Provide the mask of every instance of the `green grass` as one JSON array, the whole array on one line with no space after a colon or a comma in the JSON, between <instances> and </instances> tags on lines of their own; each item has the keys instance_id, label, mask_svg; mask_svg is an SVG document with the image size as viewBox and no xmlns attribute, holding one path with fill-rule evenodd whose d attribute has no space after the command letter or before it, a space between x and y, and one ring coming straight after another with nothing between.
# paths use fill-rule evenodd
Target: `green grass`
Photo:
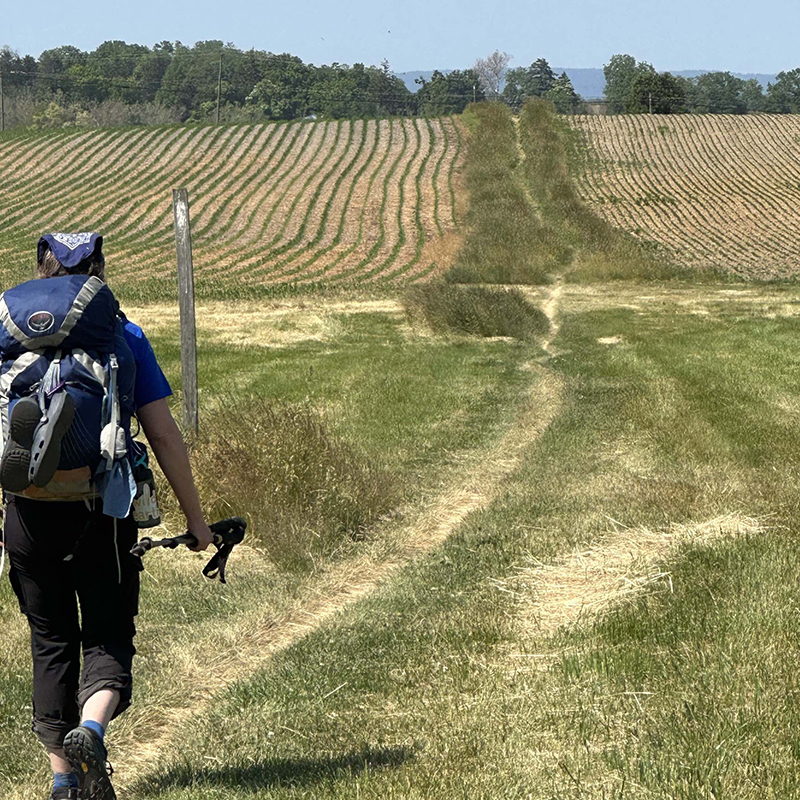
<instances>
[{"instance_id":1,"label":"green grass","mask_svg":"<svg viewBox=\"0 0 800 800\"><path fill-rule=\"evenodd\" d=\"M465 184L470 197L466 222L467 232L466 239L454 265L445 276L453 283L490 283L543 284L569 259L569 252L555 240L550 229L543 225L525 190L520 174L521 164L511 111L503 104L485 103L470 107L462 117L471 133L465 163Z\"/></svg>"},{"instance_id":2,"label":"green grass","mask_svg":"<svg viewBox=\"0 0 800 800\"><path fill-rule=\"evenodd\" d=\"M753 304L753 293L733 297L708 289L674 291L651 287L617 298L589 293L566 314L554 364L567 386L563 411L490 507L471 516L455 535L420 564L407 568L390 584L272 659L263 671L232 686L193 723L192 748L140 779L133 797L417 798L428 797L787 798L799 792L796 696L800 685L794 665L800 655L795 558L798 435L792 376L797 368L797 333L792 316L764 319L764 310L798 300L784 293ZM620 525L664 527L671 523L703 521L730 510L762 518L769 530L759 535L679 547L660 567L671 576L596 619L549 636L538 632L532 617L520 614L534 596L521 570L536 560L546 563ZM597 342L601 337L620 337L616 346ZM708 313L696 315L687 300Z\"/></svg>"},{"instance_id":3,"label":"green grass","mask_svg":"<svg viewBox=\"0 0 800 800\"><path fill-rule=\"evenodd\" d=\"M184 662L193 647L208 655L227 630L265 613L284 616L353 561L392 551L392 513L404 515L456 476L466 460L501 433L529 379L522 366L535 350L530 345L474 340L455 344L418 335L398 312L330 313L326 339L269 348L260 343L217 345L200 334L200 381L203 430L193 453L204 505L214 515L242 514L250 519L250 556L235 558L229 567L229 587L202 583L198 574L205 559L185 553L151 554L146 562L137 661L137 709L115 728L122 737L151 726L154 707L172 708L186 700L193 663ZM44 789L46 774L38 748L28 734L30 683L24 625L13 604L9 585L4 581L0 591L0 614L5 624L0 640L11 658L0 671L0 716L9 735L0 736L0 778L35 792ZM153 333L151 341L175 389L180 390L177 328ZM161 503L171 530L179 529L180 519L166 496ZM324 300L314 306L297 314L323 312Z\"/></svg>"}]
</instances>

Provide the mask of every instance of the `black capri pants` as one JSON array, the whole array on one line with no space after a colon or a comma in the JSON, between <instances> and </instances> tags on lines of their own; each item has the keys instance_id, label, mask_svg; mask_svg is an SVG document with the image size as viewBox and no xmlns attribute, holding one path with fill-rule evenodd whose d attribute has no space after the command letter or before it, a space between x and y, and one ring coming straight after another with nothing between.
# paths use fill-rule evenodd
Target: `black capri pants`
<instances>
[{"instance_id":1,"label":"black capri pants","mask_svg":"<svg viewBox=\"0 0 800 800\"><path fill-rule=\"evenodd\" d=\"M116 521L102 514L102 503L98 500L91 509L85 502L40 501L15 496L8 499L5 520L5 542L11 566L10 578L21 609L30 625L33 662L33 730L46 748L61 748L66 734L80 724L80 710L88 698L101 689L119 690L121 700L114 716L124 712L131 703L134 620L138 610L140 560L129 554L139 530L132 517Z\"/></svg>"}]
</instances>

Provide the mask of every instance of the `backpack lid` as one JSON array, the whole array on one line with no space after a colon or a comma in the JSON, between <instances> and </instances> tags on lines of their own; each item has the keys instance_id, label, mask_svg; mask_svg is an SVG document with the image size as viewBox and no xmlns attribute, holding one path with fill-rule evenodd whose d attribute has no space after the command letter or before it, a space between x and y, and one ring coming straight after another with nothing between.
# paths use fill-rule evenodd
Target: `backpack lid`
<instances>
[{"instance_id":1,"label":"backpack lid","mask_svg":"<svg viewBox=\"0 0 800 800\"><path fill-rule=\"evenodd\" d=\"M5 357L18 355L24 351L58 347L67 349L78 348L100 352L113 351L118 305L113 294L106 284L97 276L70 275L50 278L30 280L0 294L0 354Z\"/></svg>"}]
</instances>

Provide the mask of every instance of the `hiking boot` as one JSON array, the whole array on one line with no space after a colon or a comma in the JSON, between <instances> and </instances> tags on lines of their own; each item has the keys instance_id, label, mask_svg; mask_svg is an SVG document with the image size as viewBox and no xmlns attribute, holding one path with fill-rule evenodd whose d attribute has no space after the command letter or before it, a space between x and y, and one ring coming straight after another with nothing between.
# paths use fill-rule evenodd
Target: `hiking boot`
<instances>
[{"instance_id":1,"label":"hiking boot","mask_svg":"<svg viewBox=\"0 0 800 800\"><path fill-rule=\"evenodd\" d=\"M78 788L63 788L54 789L50 795L49 800L80 800L81 796Z\"/></svg>"},{"instance_id":2,"label":"hiking boot","mask_svg":"<svg viewBox=\"0 0 800 800\"><path fill-rule=\"evenodd\" d=\"M72 768L78 775L80 784L79 795L82 800L117 800L110 778L113 771L106 761L107 751L103 741L94 731L81 726L68 733L64 742L65 755Z\"/></svg>"},{"instance_id":3,"label":"hiking boot","mask_svg":"<svg viewBox=\"0 0 800 800\"><path fill-rule=\"evenodd\" d=\"M58 467L61 455L61 442L73 420L75 407L73 398L66 390L53 395L45 415L41 420L34 433L31 447L28 476L30 483L38 487L44 487L51 481Z\"/></svg>"},{"instance_id":4,"label":"hiking boot","mask_svg":"<svg viewBox=\"0 0 800 800\"><path fill-rule=\"evenodd\" d=\"M18 493L24 491L30 485L29 470L31 451L35 432L42 416L38 400L34 397L23 397L14 404L9 419L9 437L0 465L0 485L9 492Z\"/></svg>"}]
</instances>

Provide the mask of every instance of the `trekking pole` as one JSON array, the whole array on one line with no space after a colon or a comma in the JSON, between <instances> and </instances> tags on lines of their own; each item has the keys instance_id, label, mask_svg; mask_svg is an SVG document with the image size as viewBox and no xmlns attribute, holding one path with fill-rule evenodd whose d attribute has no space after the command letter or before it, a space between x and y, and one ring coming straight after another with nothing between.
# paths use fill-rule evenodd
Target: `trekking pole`
<instances>
[{"instance_id":1,"label":"trekking pole","mask_svg":"<svg viewBox=\"0 0 800 800\"><path fill-rule=\"evenodd\" d=\"M217 548L217 552L211 559L203 570L203 575L213 580L218 576L221 583L226 583L225 572L227 561L235 545L241 543L245 536L247 524L243 518L233 517L213 523L210 527L213 537L213 543ZM135 557L142 558L146 552L154 548L159 547L174 549L182 545L191 547L197 544L197 538L192 534L187 532L183 535L157 540L146 537L136 543L130 551Z\"/></svg>"}]
</instances>

